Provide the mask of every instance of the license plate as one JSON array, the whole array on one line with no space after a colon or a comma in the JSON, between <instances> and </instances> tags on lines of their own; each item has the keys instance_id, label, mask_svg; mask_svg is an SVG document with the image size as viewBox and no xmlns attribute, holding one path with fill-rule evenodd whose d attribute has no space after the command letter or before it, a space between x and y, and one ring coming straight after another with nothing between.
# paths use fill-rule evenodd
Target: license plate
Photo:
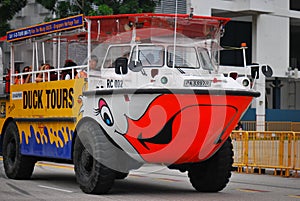
<instances>
[{"instance_id":1,"label":"license plate","mask_svg":"<svg viewBox=\"0 0 300 201\"><path fill-rule=\"evenodd\" d=\"M211 81L209 80L184 80L184 87L210 87L211 85Z\"/></svg>"}]
</instances>

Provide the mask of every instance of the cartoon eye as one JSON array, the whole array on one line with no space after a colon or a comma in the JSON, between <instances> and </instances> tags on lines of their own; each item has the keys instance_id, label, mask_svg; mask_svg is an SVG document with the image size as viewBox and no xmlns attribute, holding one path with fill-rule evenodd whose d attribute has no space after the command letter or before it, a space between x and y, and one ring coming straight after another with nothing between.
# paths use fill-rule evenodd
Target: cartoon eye
<instances>
[{"instance_id":1,"label":"cartoon eye","mask_svg":"<svg viewBox=\"0 0 300 201\"><path fill-rule=\"evenodd\" d=\"M99 108L95 109L96 115L100 115L102 119L108 126L112 126L114 123L113 117L111 112L105 100L104 99L100 99L98 105L98 107Z\"/></svg>"},{"instance_id":2,"label":"cartoon eye","mask_svg":"<svg viewBox=\"0 0 300 201\"><path fill-rule=\"evenodd\" d=\"M108 126L112 126L114 123L112 115L110 109L105 105L104 104L100 110L100 115L103 120Z\"/></svg>"}]
</instances>

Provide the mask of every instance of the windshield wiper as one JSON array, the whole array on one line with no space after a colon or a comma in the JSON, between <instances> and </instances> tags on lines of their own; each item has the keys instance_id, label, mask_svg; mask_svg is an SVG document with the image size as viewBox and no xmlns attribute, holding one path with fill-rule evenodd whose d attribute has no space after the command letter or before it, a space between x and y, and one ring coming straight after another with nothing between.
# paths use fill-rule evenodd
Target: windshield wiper
<instances>
[{"instance_id":1,"label":"windshield wiper","mask_svg":"<svg viewBox=\"0 0 300 201\"><path fill-rule=\"evenodd\" d=\"M177 68L180 73L185 74L185 70L184 72L180 67L176 67L176 65L175 68Z\"/></svg>"}]
</instances>

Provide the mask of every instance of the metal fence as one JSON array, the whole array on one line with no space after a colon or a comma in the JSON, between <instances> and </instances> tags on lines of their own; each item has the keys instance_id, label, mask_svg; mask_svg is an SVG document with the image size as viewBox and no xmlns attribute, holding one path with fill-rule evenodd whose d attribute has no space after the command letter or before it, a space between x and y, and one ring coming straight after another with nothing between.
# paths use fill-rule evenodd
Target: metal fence
<instances>
[{"instance_id":1,"label":"metal fence","mask_svg":"<svg viewBox=\"0 0 300 201\"><path fill-rule=\"evenodd\" d=\"M247 172L253 172L257 170L259 174L266 169L274 169L274 175L279 174L283 176L290 176L292 172L296 176L298 176L298 171L300 171L300 132L272 131L261 132L251 131L233 131L231 135L232 140L234 149L234 162L233 166L237 168L238 172L246 171Z\"/></svg>"},{"instance_id":2,"label":"metal fence","mask_svg":"<svg viewBox=\"0 0 300 201\"><path fill-rule=\"evenodd\" d=\"M268 131L289 131L300 132L300 122L265 122L265 130ZM251 131L255 131L256 129L256 122L254 121L243 121L241 122L243 126L243 130Z\"/></svg>"}]
</instances>

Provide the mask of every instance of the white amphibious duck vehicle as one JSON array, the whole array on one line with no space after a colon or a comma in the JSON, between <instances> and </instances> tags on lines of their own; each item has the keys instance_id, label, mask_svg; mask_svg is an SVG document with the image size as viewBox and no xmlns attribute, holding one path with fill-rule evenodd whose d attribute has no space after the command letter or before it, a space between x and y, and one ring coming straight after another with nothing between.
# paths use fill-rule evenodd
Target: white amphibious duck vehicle
<instances>
[{"instance_id":1,"label":"white amphibious duck vehicle","mask_svg":"<svg viewBox=\"0 0 300 201\"><path fill-rule=\"evenodd\" d=\"M72 80L63 80L60 76L63 69L59 64L52 69L32 72L34 78L39 72L49 76L53 70L58 75L56 80L47 79L43 82L14 85L10 87L12 96L6 97L7 113L3 119L1 139L5 170L9 178L30 178L36 160L61 159L74 162L77 181L85 193L107 193L112 187L115 179L124 179L132 169L136 169L146 163L163 164L167 167L187 172L192 184L197 191L206 192L216 192L222 190L229 181L233 160L233 153L230 135L254 97L258 97L259 93L251 89L249 77L245 76L234 79L218 71L219 65L220 36L229 18L207 17L177 14L129 14L127 15L97 16L69 18L61 25L76 24L73 28L66 27L57 34L50 33L56 39L43 38L43 43L51 40L57 43L65 41L69 44L77 42L86 46L87 65L70 67ZM40 35L32 35L15 39L13 34L19 32L11 32L7 39L13 43L34 38L42 40ZM37 95L33 97L33 104L41 106L37 108L23 108L22 104L27 101L26 96L31 93ZM61 21L55 21L56 24L46 23L44 27L59 27ZM82 75L75 80L76 68ZM11 74L11 79L24 74ZM75 32L75 28L81 31ZM68 31L73 31L71 35Z\"/></svg>"}]
</instances>

